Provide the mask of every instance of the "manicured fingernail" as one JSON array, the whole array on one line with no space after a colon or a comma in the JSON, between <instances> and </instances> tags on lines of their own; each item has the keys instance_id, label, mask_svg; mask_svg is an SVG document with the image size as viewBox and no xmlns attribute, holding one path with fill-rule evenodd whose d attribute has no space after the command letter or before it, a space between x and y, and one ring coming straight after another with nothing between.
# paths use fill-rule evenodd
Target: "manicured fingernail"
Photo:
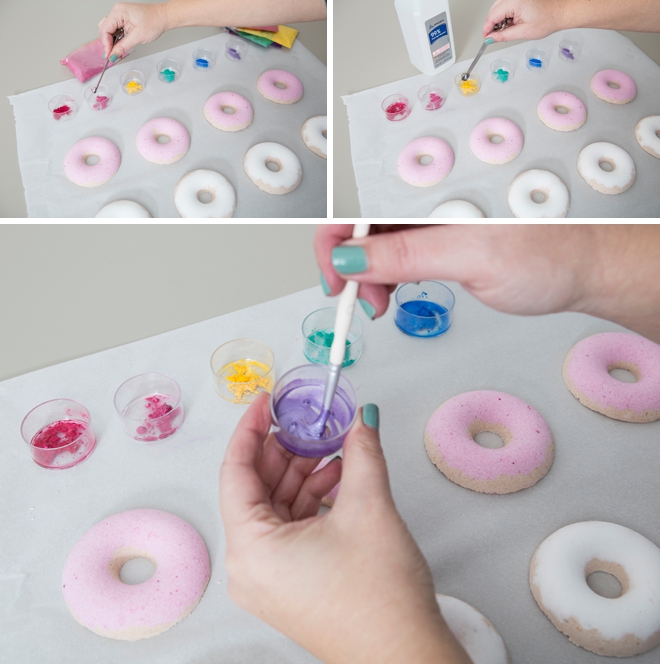
<instances>
[{"instance_id":1,"label":"manicured fingernail","mask_svg":"<svg viewBox=\"0 0 660 664\"><path fill-rule=\"evenodd\" d=\"M103 58L104 59L108 58L107 57L107 55L104 51Z\"/></svg>"},{"instance_id":2,"label":"manicured fingernail","mask_svg":"<svg viewBox=\"0 0 660 664\"><path fill-rule=\"evenodd\" d=\"M342 460L342 456L340 455L336 455L338 456L333 457L330 462L331 463L336 460Z\"/></svg>"},{"instance_id":3,"label":"manicured fingernail","mask_svg":"<svg viewBox=\"0 0 660 664\"><path fill-rule=\"evenodd\" d=\"M118 57L116 54L114 54L110 57L110 61L114 63L115 62L117 61Z\"/></svg>"},{"instance_id":4,"label":"manicured fingernail","mask_svg":"<svg viewBox=\"0 0 660 664\"><path fill-rule=\"evenodd\" d=\"M373 320L376 312L376 309L366 300L361 298L357 298L364 311L369 318Z\"/></svg>"},{"instance_id":5,"label":"manicured fingernail","mask_svg":"<svg viewBox=\"0 0 660 664\"><path fill-rule=\"evenodd\" d=\"M495 42L494 38L488 38L485 40L485 44L488 45L489 45Z\"/></svg>"},{"instance_id":6,"label":"manicured fingernail","mask_svg":"<svg viewBox=\"0 0 660 664\"><path fill-rule=\"evenodd\" d=\"M367 269L367 262L366 253L363 247L359 246L337 246L332 251L332 263L334 268L341 274L353 274L363 272Z\"/></svg>"},{"instance_id":7,"label":"manicured fingernail","mask_svg":"<svg viewBox=\"0 0 660 664\"><path fill-rule=\"evenodd\" d=\"M325 295L327 296L329 295L331 290L322 272L320 274L320 279L321 285Z\"/></svg>"},{"instance_id":8,"label":"manicured fingernail","mask_svg":"<svg viewBox=\"0 0 660 664\"><path fill-rule=\"evenodd\" d=\"M363 423L368 426L377 430L379 429L379 411L378 407L374 404L367 404L363 406L362 415Z\"/></svg>"}]
</instances>

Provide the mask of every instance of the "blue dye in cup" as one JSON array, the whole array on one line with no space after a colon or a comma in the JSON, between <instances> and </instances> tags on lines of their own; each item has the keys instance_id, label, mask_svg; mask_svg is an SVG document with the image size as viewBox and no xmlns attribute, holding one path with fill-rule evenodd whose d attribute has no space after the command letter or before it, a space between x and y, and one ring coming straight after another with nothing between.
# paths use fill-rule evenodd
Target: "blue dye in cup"
<instances>
[{"instance_id":1,"label":"blue dye in cup","mask_svg":"<svg viewBox=\"0 0 660 664\"><path fill-rule=\"evenodd\" d=\"M541 60L534 58L529 59L529 63L531 66L539 68L543 66L543 64Z\"/></svg>"},{"instance_id":2,"label":"blue dye in cup","mask_svg":"<svg viewBox=\"0 0 660 664\"><path fill-rule=\"evenodd\" d=\"M198 58L194 61L198 68L199 67L204 68L208 68L209 66L209 61L203 58Z\"/></svg>"},{"instance_id":3,"label":"blue dye in cup","mask_svg":"<svg viewBox=\"0 0 660 664\"><path fill-rule=\"evenodd\" d=\"M417 283L409 283L401 285L395 295L397 307L395 318L395 323L400 330L411 336L426 338L439 336L445 333L451 326L452 317L455 298L451 290L441 283L432 281L424 281Z\"/></svg>"}]
</instances>

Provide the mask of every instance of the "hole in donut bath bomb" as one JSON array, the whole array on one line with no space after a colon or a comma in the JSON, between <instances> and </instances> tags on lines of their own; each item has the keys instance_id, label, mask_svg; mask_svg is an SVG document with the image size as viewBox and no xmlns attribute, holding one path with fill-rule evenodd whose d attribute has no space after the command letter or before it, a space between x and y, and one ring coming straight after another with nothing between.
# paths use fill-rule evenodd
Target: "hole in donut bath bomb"
<instances>
[{"instance_id":1,"label":"hole in donut bath bomb","mask_svg":"<svg viewBox=\"0 0 660 664\"><path fill-rule=\"evenodd\" d=\"M530 193L530 197L532 201L538 204L542 204L546 202L547 196L545 192L539 190L535 190Z\"/></svg>"},{"instance_id":2,"label":"hole in donut bath bomb","mask_svg":"<svg viewBox=\"0 0 660 664\"><path fill-rule=\"evenodd\" d=\"M140 557L136 557L129 560L122 566L119 572L120 580L124 583L130 585L135 585L143 583L147 581L152 577L156 570L156 565L149 559Z\"/></svg>"},{"instance_id":3,"label":"hole in donut bath bomb","mask_svg":"<svg viewBox=\"0 0 660 664\"><path fill-rule=\"evenodd\" d=\"M156 141L160 144L166 144L170 142L170 137L165 135L161 135L157 136Z\"/></svg>"},{"instance_id":4,"label":"hole in donut bath bomb","mask_svg":"<svg viewBox=\"0 0 660 664\"><path fill-rule=\"evenodd\" d=\"M98 155L89 155L85 157L84 156L84 161L87 165L92 166L97 164L101 161Z\"/></svg>"},{"instance_id":5,"label":"hole in donut bath bomb","mask_svg":"<svg viewBox=\"0 0 660 664\"><path fill-rule=\"evenodd\" d=\"M430 165L433 161L433 157L430 155L421 155L417 157L417 161L420 165L425 166Z\"/></svg>"},{"instance_id":6,"label":"hole in donut bath bomb","mask_svg":"<svg viewBox=\"0 0 660 664\"><path fill-rule=\"evenodd\" d=\"M276 82L274 83L275 87L276 87L280 89L286 89L287 85L281 82Z\"/></svg>"},{"instance_id":7,"label":"hole in donut bath bomb","mask_svg":"<svg viewBox=\"0 0 660 664\"><path fill-rule=\"evenodd\" d=\"M593 559L586 565L585 572L585 580L590 589L599 596L609 599L617 599L626 593L630 586L629 578L625 570L620 564L607 561L602 561L598 559Z\"/></svg>"},{"instance_id":8,"label":"hole in donut bath bomb","mask_svg":"<svg viewBox=\"0 0 660 664\"><path fill-rule=\"evenodd\" d=\"M640 377L639 369L633 365L625 364L627 365L613 365L608 368L608 374L618 381L626 383L636 383Z\"/></svg>"},{"instance_id":9,"label":"hole in donut bath bomb","mask_svg":"<svg viewBox=\"0 0 660 664\"><path fill-rule=\"evenodd\" d=\"M615 164L611 161L605 159L601 159L600 161L599 159L599 167L604 171L608 172L612 172L615 168Z\"/></svg>"},{"instance_id":10,"label":"hole in donut bath bomb","mask_svg":"<svg viewBox=\"0 0 660 664\"><path fill-rule=\"evenodd\" d=\"M485 422L486 421L476 420L468 427L468 433L477 444L482 447L492 449L498 449L503 447L512 441L512 434L510 430L502 424Z\"/></svg>"},{"instance_id":11,"label":"hole in donut bath bomb","mask_svg":"<svg viewBox=\"0 0 660 664\"><path fill-rule=\"evenodd\" d=\"M215 199L215 195L213 193L206 190L202 190L197 193L197 198L201 203L205 204L209 204Z\"/></svg>"},{"instance_id":12,"label":"hole in donut bath bomb","mask_svg":"<svg viewBox=\"0 0 660 664\"><path fill-rule=\"evenodd\" d=\"M233 114L236 112L234 108L230 106L222 106L221 109L223 113L229 114Z\"/></svg>"},{"instance_id":13,"label":"hole in donut bath bomb","mask_svg":"<svg viewBox=\"0 0 660 664\"><path fill-rule=\"evenodd\" d=\"M504 142L504 138L500 135L495 134L490 136L489 137L489 141L494 144L500 144Z\"/></svg>"},{"instance_id":14,"label":"hole in donut bath bomb","mask_svg":"<svg viewBox=\"0 0 660 664\"><path fill-rule=\"evenodd\" d=\"M620 85L618 83L611 81L606 84L611 88L615 89L619 89L620 87Z\"/></svg>"},{"instance_id":15,"label":"hole in donut bath bomb","mask_svg":"<svg viewBox=\"0 0 660 664\"><path fill-rule=\"evenodd\" d=\"M269 159L265 162L265 164L268 169L269 170L273 172L279 172L282 167L281 162Z\"/></svg>"},{"instance_id":16,"label":"hole in donut bath bomb","mask_svg":"<svg viewBox=\"0 0 660 664\"><path fill-rule=\"evenodd\" d=\"M496 434L492 432L487 431L483 431L475 435L474 439L476 443L483 447L491 449L498 449L504 447L504 442L501 437Z\"/></svg>"},{"instance_id":17,"label":"hole in donut bath bomb","mask_svg":"<svg viewBox=\"0 0 660 664\"><path fill-rule=\"evenodd\" d=\"M554 110L558 113L563 114L568 114L569 111L566 107L562 106L555 106Z\"/></svg>"}]
</instances>

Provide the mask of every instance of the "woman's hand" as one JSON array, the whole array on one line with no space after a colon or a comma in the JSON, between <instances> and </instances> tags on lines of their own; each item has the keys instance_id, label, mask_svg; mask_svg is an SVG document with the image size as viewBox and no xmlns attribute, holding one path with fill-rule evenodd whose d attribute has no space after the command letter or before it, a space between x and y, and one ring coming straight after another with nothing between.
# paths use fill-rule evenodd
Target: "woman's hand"
<instances>
[{"instance_id":1,"label":"woman's hand","mask_svg":"<svg viewBox=\"0 0 660 664\"><path fill-rule=\"evenodd\" d=\"M496 0L488 14L482 30L484 38L491 37L497 42L502 42L520 39L540 39L552 33L565 27L566 0ZM502 22L506 17L513 20L506 29L493 32L493 26Z\"/></svg>"},{"instance_id":2,"label":"woman's hand","mask_svg":"<svg viewBox=\"0 0 660 664\"><path fill-rule=\"evenodd\" d=\"M242 418L228 446L220 476L220 501L227 542L226 560L231 598L238 604L288 636L326 663L399 662L469 664L469 660L444 623L436 603L430 569L394 506L377 430L377 411L374 406L367 407L373 426L364 425L361 410L358 420L345 440L343 461L336 459L318 472L313 472L320 460L297 457L286 451L269 431L270 421L268 394L256 399ZM321 501L342 476L338 497L329 513L317 516Z\"/></svg>"}]
</instances>

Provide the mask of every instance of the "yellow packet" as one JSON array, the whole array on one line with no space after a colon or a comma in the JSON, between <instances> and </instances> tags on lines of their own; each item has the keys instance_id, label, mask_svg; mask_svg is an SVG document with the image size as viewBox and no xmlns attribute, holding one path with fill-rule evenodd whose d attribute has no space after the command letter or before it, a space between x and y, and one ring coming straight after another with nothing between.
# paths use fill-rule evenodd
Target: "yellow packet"
<instances>
[{"instance_id":1,"label":"yellow packet","mask_svg":"<svg viewBox=\"0 0 660 664\"><path fill-rule=\"evenodd\" d=\"M278 31L274 33L260 30L256 30L249 28L237 28L242 32L243 32L268 39L288 48L291 48L295 40L298 33L298 29L283 25L278 25Z\"/></svg>"}]
</instances>

